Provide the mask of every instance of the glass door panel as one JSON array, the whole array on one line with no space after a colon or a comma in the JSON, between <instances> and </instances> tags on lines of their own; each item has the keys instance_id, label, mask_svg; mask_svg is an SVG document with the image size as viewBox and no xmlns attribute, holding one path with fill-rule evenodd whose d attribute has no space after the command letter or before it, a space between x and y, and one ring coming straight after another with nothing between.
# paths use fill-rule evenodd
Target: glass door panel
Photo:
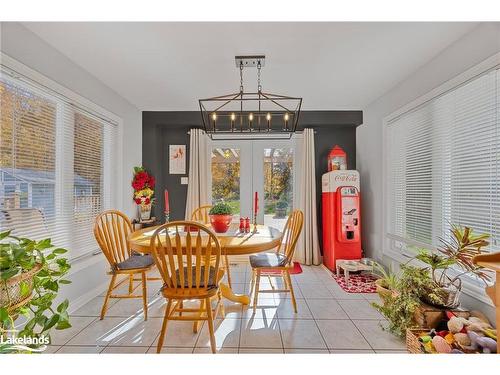
<instances>
[{"instance_id":1,"label":"glass door panel","mask_svg":"<svg viewBox=\"0 0 500 375\"><path fill-rule=\"evenodd\" d=\"M222 201L223 201L229 204L233 208L233 213L239 215L240 209L240 148L230 148L212 147L211 160L212 190L212 205Z\"/></svg>"},{"instance_id":2,"label":"glass door panel","mask_svg":"<svg viewBox=\"0 0 500 375\"><path fill-rule=\"evenodd\" d=\"M264 224L281 230L284 228L288 215L293 209L293 148L280 147L282 148L264 148L263 152L264 198Z\"/></svg>"}]
</instances>

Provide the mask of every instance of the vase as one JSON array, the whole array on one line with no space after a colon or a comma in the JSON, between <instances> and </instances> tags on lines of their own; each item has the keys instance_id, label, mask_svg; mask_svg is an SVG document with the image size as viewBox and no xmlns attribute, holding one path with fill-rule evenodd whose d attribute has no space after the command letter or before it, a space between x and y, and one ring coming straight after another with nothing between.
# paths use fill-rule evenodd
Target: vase
<instances>
[{"instance_id":1,"label":"vase","mask_svg":"<svg viewBox=\"0 0 500 375\"><path fill-rule=\"evenodd\" d=\"M148 204L142 204L138 205L139 213L139 217L141 221L150 220L151 216L151 212L152 204L150 203Z\"/></svg>"},{"instance_id":2,"label":"vase","mask_svg":"<svg viewBox=\"0 0 500 375\"><path fill-rule=\"evenodd\" d=\"M227 232L230 226L232 219L232 215L209 215L210 217L210 222L213 229L216 233L223 233Z\"/></svg>"}]
</instances>

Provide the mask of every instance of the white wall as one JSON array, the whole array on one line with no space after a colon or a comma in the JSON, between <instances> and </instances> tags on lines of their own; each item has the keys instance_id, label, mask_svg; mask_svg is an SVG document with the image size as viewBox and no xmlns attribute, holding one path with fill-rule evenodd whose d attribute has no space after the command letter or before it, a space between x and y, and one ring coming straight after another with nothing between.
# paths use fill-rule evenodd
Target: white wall
<instances>
[{"instance_id":1,"label":"white wall","mask_svg":"<svg viewBox=\"0 0 500 375\"><path fill-rule=\"evenodd\" d=\"M142 156L142 115L138 109L100 81L42 40L36 35L18 23L9 23L1 22L1 39L0 50L7 55L104 108L122 118L123 122L122 162L123 167L121 184L122 188L120 209L130 215L135 215L136 211L132 199L132 189L130 185L133 166L141 164ZM108 281L105 273L106 265L102 255L93 258L74 263L71 278L74 282L63 289L69 298L77 303L84 300L88 292ZM77 297L82 299L77 301Z\"/></svg>"},{"instance_id":2,"label":"white wall","mask_svg":"<svg viewBox=\"0 0 500 375\"><path fill-rule=\"evenodd\" d=\"M368 256L384 261L381 257L383 242L383 214L382 151L383 119L396 110L426 93L496 53L500 52L500 23L483 23L462 38L451 45L398 85L363 109L364 123L357 128L357 167L360 173L363 195L363 246ZM465 296L464 303L479 305L476 301L469 299ZM491 313L491 308L482 306Z\"/></svg>"}]
</instances>

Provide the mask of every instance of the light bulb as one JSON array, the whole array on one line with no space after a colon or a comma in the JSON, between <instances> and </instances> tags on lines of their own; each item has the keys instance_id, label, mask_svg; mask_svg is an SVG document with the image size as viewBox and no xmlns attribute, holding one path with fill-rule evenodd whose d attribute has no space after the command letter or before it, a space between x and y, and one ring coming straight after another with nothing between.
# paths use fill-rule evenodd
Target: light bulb
<instances>
[{"instance_id":1,"label":"light bulb","mask_svg":"<svg viewBox=\"0 0 500 375\"><path fill-rule=\"evenodd\" d=\"M214 112L212 115L213 122L214 121L216 121L217 117L216 113Z\"/></svg>"},{"instance_id":2,"label":"light bulb","mask_svg":"<svg viewBox=\"0 0 500 375\"><path fill-rule=\"evenodd\" d=\"M285 113L284 118L285 121L288 121L289 119L289 114L287 113Z\"/></svg>"},{"instance_id":3,"label":"light bulb","mask_svg":"<svg viewBox=\"0 0 500 375\"><path fill-rule=\"evenodd\" d=\"M232 113L230 119L231 117L231 121L235 121L236 117L235 113Z\"/></svg>"},{"instance_id":4,"label":"light bulb","mask_svg":"<svg viewBox=\"0 0 500 375\"><path fill-rule=\"evenodd\" d=\"M270 121L271 119L271 114L269 113L267 113L266 118L267 121Z\"/></svg>"},{"instance_id":5,"label":"light bulb","mask_svg":"<svg viewBox=\"0 0 500 375\"><path fill-rule=\"evenodd\" d=\"M249 121L253 121L253 113L250 113L249 116Z\"/></svg>"}]
</instances>

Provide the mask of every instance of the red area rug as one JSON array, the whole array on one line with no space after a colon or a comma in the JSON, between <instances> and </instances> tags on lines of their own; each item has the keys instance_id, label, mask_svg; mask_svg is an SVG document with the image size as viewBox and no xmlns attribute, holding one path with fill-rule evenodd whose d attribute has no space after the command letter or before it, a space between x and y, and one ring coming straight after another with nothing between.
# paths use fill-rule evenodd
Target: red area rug
<instances>
[{"instance_id":1,"label":"red area rug","mask_svg":"<svg viewBox=\"0 0 500 375\"><path fill-rule=\"evenodd\" d=\"M345 291L349 293L376 293L376 287L375 283L376 277L370 274L349 274L349 286L346 285L344 275L342 274L338 277L333 273L333 277L342 288Z\"/></svg>"},{"instance_id":2,"label":"red area rug","mask_svg":"<svg viewBox=\"0 0 500 375\"><path fill-rule=\"evenodd\" d=\"M289 270L289 273L292 274L299 274L303 272L303 271L300 264L301 263L295 262L294 261L293 268ZM265 275L280 275L281 273L281 271L277 270L275 271L266 271Z\"/></svg>"}]
</instances>

